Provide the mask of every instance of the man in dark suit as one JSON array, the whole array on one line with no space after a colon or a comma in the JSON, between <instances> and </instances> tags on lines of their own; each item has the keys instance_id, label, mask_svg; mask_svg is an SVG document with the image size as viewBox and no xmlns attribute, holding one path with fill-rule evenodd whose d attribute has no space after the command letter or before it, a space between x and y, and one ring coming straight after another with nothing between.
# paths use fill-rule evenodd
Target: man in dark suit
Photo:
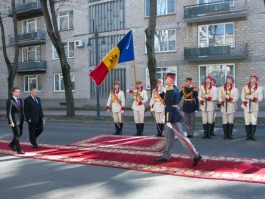
<instances>
[{"instance_id":1,"label":"man in dark suit","mask_svg":"<svg viewBox=\"0 0 265 199\"><path fill-rule=\"evenodd\" d=\"M34 87L31 91L31 95L24 100L24 110L25 116L29 126L29 133L30 141L33 146L33 148L38 149L39 147L36 140L42 132L43 131L43 127L44 119L43 112L41 104L41 101L39 97L37 97L37 91Z\"/></svg>"},{"instance_id":2,"label":"man in dark suit","mask_svg":"<svg viewBox=\"0 0 265 199\"><path fill-rule=\"evenodd\" d=\"M13 151L17 151L18 154L24 154L24 152L21 147L19 142L19 138L21 137L23 130L24 116L23 109L23 105L22 100L18 97L20 97L20 89L16 87L15 86L12 90L12 96L11 98L7 100L7 106L6 104L8 122L10 127L12 128L13 134L13 139L10 143L9 146Z\"/></svg>"}]
</instances>

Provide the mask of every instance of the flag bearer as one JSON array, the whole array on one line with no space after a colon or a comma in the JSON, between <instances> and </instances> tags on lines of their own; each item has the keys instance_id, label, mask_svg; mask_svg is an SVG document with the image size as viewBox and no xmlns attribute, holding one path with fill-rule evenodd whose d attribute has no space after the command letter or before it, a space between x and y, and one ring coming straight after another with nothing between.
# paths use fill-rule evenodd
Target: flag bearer
<instances>
[{"instance_id":1,"label":"flag bearer","mask_svg":"<svg viewBox=\"0 0 265 199\"><path fill-rule=\"evenodd\" d=\"M111 108L113 114L113 118L115 126L116 132L113 134L116 135L120 135L122 134L123 124L123 116L125 108L125 100L124 93L121 89L120 91L120 82L116 81L114 83L114 89L110 91L109 97L107 102L106 109L108 112Z\"/></svg>"}]
</instances>

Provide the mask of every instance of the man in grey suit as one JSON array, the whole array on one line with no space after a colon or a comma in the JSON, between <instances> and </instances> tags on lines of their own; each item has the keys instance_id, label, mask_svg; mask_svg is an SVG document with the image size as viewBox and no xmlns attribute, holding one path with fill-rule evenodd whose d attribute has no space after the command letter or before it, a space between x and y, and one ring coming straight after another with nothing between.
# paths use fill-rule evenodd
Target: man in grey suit
<instances>
[{"instance_id":1,"label":"man in grey suit","mask_svg":"<svg viewBox=\"0 0 265 199\"><path fill-rule=\"evenodd\" d=\"M24 152L21 147L19 142L19 138L21 137L23 130L24 117L23 106L22 100L18 97L20 97L20 90L18 87L14 87L12 90L12 96L9 100L8 98L6 107L7 111L7 117L9 125L11 128L13 132L13 139L10 143L9 146L13 151L17 151L18 154L24 154Z\"/></svg>"}]
</instances>

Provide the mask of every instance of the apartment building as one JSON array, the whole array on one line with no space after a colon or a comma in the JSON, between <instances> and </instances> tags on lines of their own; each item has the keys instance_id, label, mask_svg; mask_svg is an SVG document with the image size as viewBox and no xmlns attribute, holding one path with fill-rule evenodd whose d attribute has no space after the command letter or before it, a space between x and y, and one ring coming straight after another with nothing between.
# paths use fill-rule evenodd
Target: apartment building
<instances>
[{"instance_id":1,"label":"apartment building","mask_svg":"<svg viewBox=\"0 0 265 199\"><path fill-rule=\"evenodd\" d=\"M201 84L205 76L210 75L215 76L218 85L223 85L226 75L231 74L236 78L236 85L239 89L246 83L250 74L255 73L260 77L260 84L264 86L265 64L265 11L264 1L259 0L158 0L157 16L157 32L155 40L155 46L157 62L157 78L163 78L167 72L175 72L177 76L176 82L179 86L183 84L186 76L192 76L195 85ZM150 89L148 74L144 31L148 25L148 18L150 11L150 0L74 0L57 4L57 16L58 26L64 42L66 52L71 69L72 82L74 87L74 99L77 107L94 106L96 99L96 88L93 82L88 77L89 73L106 53L132 28L134 36L134 44L137 72L137 79L143 81L146 89ZM20 54L18 72L15 83L21 88L23 96L28 96L30 88L37 87L45 107L64 107L64 86L58 56L47 34L44 20L42 14L39 0L19 0L16 6L18 17L19 38ZM133 88L133 63L129 62L119 66L110 73L99 89L101 104L104 106L114 79L120 81L123 89ZM9 8L8 17L4 20L7 37L9 54L12 55L14 40L12 29L12 13ZM1 101L5 100L7 96L6 87L7 70L1 51L0 56L1 72L0 77L2 81L0 88ZM130 106L131 97L127 95L127 106Z\"/></svg>"}]
</instances>

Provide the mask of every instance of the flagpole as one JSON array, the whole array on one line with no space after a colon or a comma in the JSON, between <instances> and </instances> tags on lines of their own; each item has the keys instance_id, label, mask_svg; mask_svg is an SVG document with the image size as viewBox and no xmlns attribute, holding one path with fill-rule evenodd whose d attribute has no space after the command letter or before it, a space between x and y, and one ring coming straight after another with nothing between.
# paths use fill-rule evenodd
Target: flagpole
<instances>
[{"instance_id":1,"label":"flagpole","mask_svg":"<svg viewBox=\"0 0 265 199\"><path fill-rule=\"evenodd\" d=\"M134 59L133 62L133 71L134 83L134 87L136 84L136 63Z\"/></svg>"}]
</instances>

